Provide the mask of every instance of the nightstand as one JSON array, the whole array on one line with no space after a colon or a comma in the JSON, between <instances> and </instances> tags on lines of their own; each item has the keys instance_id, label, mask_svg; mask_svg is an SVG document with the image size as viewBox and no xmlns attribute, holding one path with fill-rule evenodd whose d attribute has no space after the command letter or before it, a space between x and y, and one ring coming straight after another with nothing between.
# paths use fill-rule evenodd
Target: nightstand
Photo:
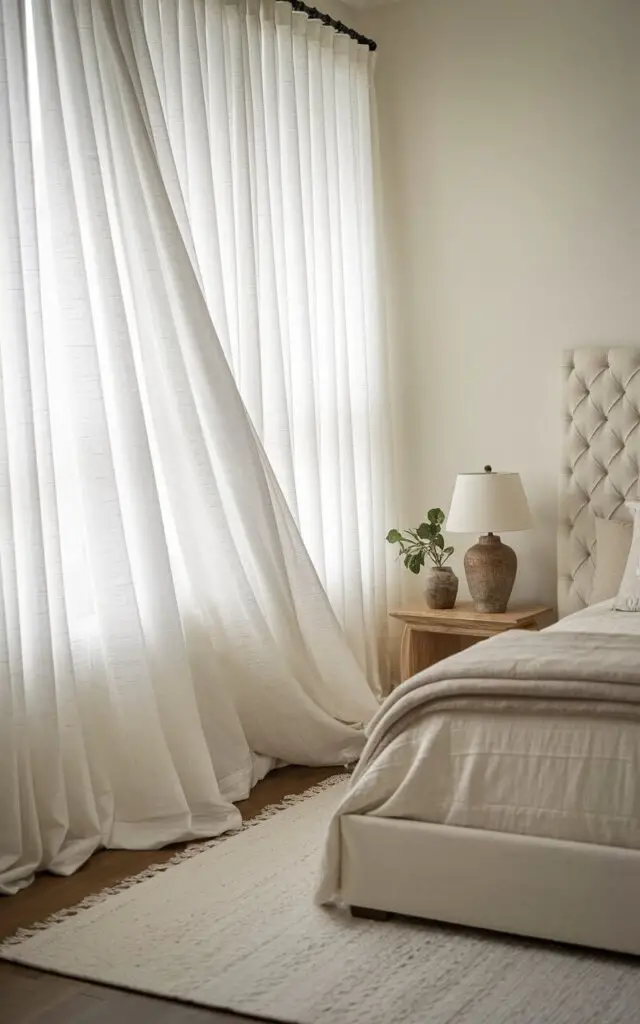
<instances>
[{"instance_id":1,"label":"nightstand","mask_svg":"<svg viewBox=\"0 0 640 1024\"><path fill-rule=\"evenodd\" d=\"M391 611L389 615L405 623L401 644L400 665L402 681L442 659L458 652L481 640L511 629L537 630L553 620L553 609L542 605L526 605L516 606L504 613L489 614L475 611L472 603L459 603L451 610L433 610L426 606Z\"/></svg>"}]
</instances>

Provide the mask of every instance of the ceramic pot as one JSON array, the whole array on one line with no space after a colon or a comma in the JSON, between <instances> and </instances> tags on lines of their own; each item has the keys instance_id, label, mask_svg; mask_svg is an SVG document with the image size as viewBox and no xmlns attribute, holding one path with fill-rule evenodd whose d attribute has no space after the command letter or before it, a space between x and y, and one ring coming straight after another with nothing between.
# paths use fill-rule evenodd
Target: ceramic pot
<instances>
[{"instance_id":1,"label":"ceramic pot","mask_svg":"<svg viewBox=\"0 0 640 1024\"><path fill-rule=\"evenodd\" d=\"M427 574L424 594L427 605L433 609L450 609L454 607L457 595L459 580L450 567L445 566L441 568L431 568Z\"/></svg>"},{"instance_id":2,"label":"ceramic pot","mask_svg":"<svg viewBox=\"0 0 640 1024\"><path fill-rule=\"evenodd\" d=\"M501 542L500 536L489 534L480 537L477 543L467 550L464 557L464 567L471 597L476 611L491 614L506 612L517 570L517 557L512 548Z\"/></svg>"}]
</instances>

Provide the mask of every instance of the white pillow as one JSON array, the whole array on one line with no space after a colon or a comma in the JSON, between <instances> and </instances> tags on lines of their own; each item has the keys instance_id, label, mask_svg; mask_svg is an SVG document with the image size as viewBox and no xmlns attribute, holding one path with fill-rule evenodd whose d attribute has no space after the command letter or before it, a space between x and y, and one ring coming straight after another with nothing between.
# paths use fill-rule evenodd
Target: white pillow
<instances>
[{"instance_id":1,"label":"white pillow","mask_svg":"<svg viewBox=\"0 0 640 1024\"><path fill-rule=\"evenodd\" d=\"M596 546L595 551L595 570L589 604L595 604L617 596L627 563L633 535L633 520L623 521L595 517Z\"/></svg>"},{"instance_id":2,"label":"white pillow","mask_svg":"<svg viewBox=\"0 0 640 1024\"><path fill-rule=\"evenodd\" d=\"M621 611L640 612L640 502L627 502L626 506L631 510L634 516L632 539L629 553L621 584L614 605L615 609Z\"/></svg>"}]
</instances>

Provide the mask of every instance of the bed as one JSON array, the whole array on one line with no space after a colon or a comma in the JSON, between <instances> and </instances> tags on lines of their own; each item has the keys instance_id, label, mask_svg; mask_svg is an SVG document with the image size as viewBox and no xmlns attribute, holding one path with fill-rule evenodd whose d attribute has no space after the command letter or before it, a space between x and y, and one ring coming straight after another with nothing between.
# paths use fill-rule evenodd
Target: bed
<instances>
[{"instance_id":1,"label":"bed","mask_svg":"<svg viewBox=\"0 0 640 1024\"><path fill-rule=\"evenodd\" d=\"M640 350L629 348L586 348L564 354L565 455L560 492L558 607L561 621L539 634L511 633L481 643L407 681L390 696L372 724L365 752L329 829L317 897L319 903L338 902L370 915L396 913L640 955L640 613L614 611L612 599L591 606L596 556L595 520L625 517L625 500L636 497L640 458Z\"/></svg>"}]
</instances>

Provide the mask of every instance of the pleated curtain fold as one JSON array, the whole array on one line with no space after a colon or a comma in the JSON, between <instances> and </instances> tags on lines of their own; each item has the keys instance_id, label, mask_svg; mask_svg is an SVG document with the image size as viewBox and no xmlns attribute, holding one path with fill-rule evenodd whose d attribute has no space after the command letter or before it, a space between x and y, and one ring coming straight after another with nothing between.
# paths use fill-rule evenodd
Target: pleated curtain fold
<instances>
[{"instance_id":1,"label":"pleated curtain fold","mask_svg":"<svg viewBox=\"0 0 640 1024\"><path fill-rule=\"evenodd\" d=\"M150 119L150 132L217 331L239 389L319 575L361 667L376 691L388 688L387 610L396 579L388 565L384 537L396 518L391 462L391 408L379 236L380 218L373 82L375 54L365 45L274 0L136 0L125 8Z\"/></svg>"},{"instance_id":2,"label":"pleated curtain fold","mask_svg":"<svg viewBox=\"0 0 640 1024\"><path fill-rule=\"evenodd\" d=\"M0 0L0 819L0 892L15 892L41 868L70 874L99 846L150 848L235 827L240 815L233 805L277 759L308 764L343 763L356 757L376 701L332 609L256 431L268 439L253 408L250 419L230 368L234 344L228 322L246 317L254 304L247 277L236 288L237 310L214 289L232 289L226 275L205 274L204 248L219 252L212 220L190 204L201 189L205 206L212 175L191 164L190 192L183 189L151 56L156 59L142 5L124 0L55 0L51 3ZM154 11L167 26L193 13L201 24L210 5L167 2ZM217 88L204 73L204 50L181 60L180 75L199 74L210 98ZM212 21L206 34L209 52L225 37ZM188 118L189 132L205 140L210 127ZM212 134L212 147L226 145Z\"/></svg>"}]
</instances>

